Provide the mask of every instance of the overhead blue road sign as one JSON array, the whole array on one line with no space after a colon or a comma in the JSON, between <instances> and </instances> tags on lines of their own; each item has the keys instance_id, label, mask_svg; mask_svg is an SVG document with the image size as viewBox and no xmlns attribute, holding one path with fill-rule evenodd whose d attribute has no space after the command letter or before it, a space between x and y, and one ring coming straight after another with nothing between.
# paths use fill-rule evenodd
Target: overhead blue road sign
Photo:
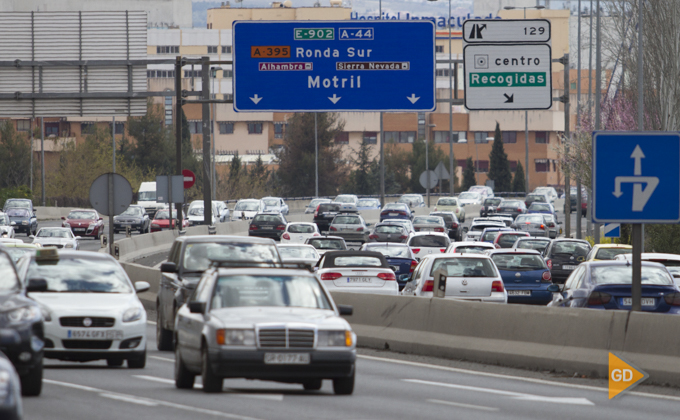
<instances>
[{"instance_id":1,"label":"overhead blue road sign","mask_svg":"<svg viewBox=\"0 0 680 420\"><path fill-rule=\"evenodd\" d=\"M613 238L619 238L621 235L620 230L620 226L622 226L618 223L608 223L604 225L604 237Z\"/></svg>"},{"instance_id":2,"label":"overhead blue road sign","mask_svg":"<svg viewBox=\"0 0 680 420\"><path fill-rule=\"evenodd\" d=\"M680 223L680 133L664 132L596 132L593 136L593 221L600 223Z\"/></svg>"},{"instance_id":3,"label":"overhead blue road sign","mask_svg":"<svg viewBox=\"0 0 680 420\"><path fill-rule=\"evenodd\" d=\"M278 111L282 112L301 111L433 111L435 107L435 27L432 21L238 21L233 23L233 98L235 111Z\"/></svg>"}]
</instances>

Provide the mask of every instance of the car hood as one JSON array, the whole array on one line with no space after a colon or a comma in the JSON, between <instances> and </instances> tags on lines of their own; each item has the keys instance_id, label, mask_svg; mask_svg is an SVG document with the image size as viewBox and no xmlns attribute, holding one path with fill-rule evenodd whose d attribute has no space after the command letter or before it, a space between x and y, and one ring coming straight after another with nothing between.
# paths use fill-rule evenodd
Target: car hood
<instances>
[{"instance_id":1,"label":"car hood","mask_svg":"<svg viewBox=\"0 0 680 420\"><path fill-rule=\"evenodd\" d=\"M8 216L10 219L10 221L21 221L28 220L31 218L28 216Z\"/></svg>"},{"instance_id":2,"label":"car hood","mask_svg":"<svg viewBox=\"0 0 680 420\"><path fill-rule=\"evenodd\" d=\"M101 314L105 314L110 315L112 310L122 313L132 306L136 306L141 304L135 293L47 293L30 293L29 296L36 301L53 311L59 316L65 313L74 314L79 314L95 316Z\"/></svg>"},{"instance_id":3,"label":"car hood","mask_svg":"<svg viewBox=\"0 0 680 420\"><path fill-rule=\"evenodd\" d=\"M321 327L349 328L349 324L343 319L335 315L334 311L328 310L294 307L296 308L280 307L236 307L234 308L224 308L212 310L210 314L214 316L226 326L237 324L241 326L253 326L257 324L273 324L296 323L310 324Z\"/></svg>"},{"instance_id":4,"label":"car hood","mask_svg":"<svg viewBox=\"0 0 680 420\"><path fill-rule=\"evenodd\" d=\"M129 220L140 221L144 218L141 216L135 216L121 215L118 215L114 216L114 221L123 220Z\"/></svg>"},{"instance_id":5,"label":"car hood","mask_svg":"<svg viewBox=\"0 0 680 420\"><path fill-rule=\"evenodd\" d=\"M86 225L93 224L98 222L97 220L89 219L68 219L64 221L67 222L71 225L77 224L82 225Z\"/></svg>"},{"instance_id":6,"label":"car hood","mask_svg":"<svg viewBox=\"0 0 680 420\"><path fill-rule=\"evenodd\" d=\"M69 238L51 237L40 238L36 237L35 239L34 237L33 243L46 244L64 244L73 243L74 239Z\"/></svg>"}]
</instances>

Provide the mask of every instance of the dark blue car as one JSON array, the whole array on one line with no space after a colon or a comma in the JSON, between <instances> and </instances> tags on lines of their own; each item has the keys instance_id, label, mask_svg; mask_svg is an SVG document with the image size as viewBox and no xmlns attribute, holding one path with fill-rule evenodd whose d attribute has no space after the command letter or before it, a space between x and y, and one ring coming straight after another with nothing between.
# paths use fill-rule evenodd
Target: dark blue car
<instances>
[{"instance_id":1,"label":"dark blue car","mask_svg":"<svg viewBox=\"0 0 680 420\"><path fill-rule=\"evenodd\" d=\"M550 271L545 262L538 251L526 249L500 249L487 252L499 270L508 294L508 303L546 304L552 300L552 293L547 289L552 283Z\"/></svg>"},{"instance_id":2,"label":"dark blue car","mask_svg":"<svg viewBox=\"0 0 680 420\"><path fill-rule=\"evenodd\" d=\"M631 310L632 304L632 265L630 261L594 261L581 263L567 279L562 293L558 292L558 284L550 288L556 292L555 299L547 306L582 307L596 309L608 309ZM675 284L672 276L662 264L642 261L642 311L676 314L680 313L680 290Z\"/></svg>"},{"instance_id":3,"label":"dark blue car","mask_svg":"<svg viewBox=\"0 0 680 420\"><path fill-rule=\"evenodd\" d=\"M378 252L383 254L390 266L395 272L400 292L404 287L418 263L410 247L407 244L382 242L383 243L368 243L363 245L360 250L365 251Z\"/></svg>"},{"instance_id":4,"label":"dark blue car","mask_svg":"<svg viewBox=\"0 0 680 420\"><path fill-rule=\"evenodd\" d=\"M481 234L479 241L482 242L494 243L495 240L499 233L502 231L514 232L515 230L511 228L503 227L490 227L484 229Z\"/></svg>"},{"instance_id":5,"label":"dark blue car","mask_svg":"<svg viewBox=\"0 0 680 420\"><path fill-rule=\"evenodd\" d=\"M381 222L386 219L398 219L411 220L413 217L410 207L406 204L400 203L391 203L385 205L380 214L380 220Z\"/></svg>"}]
</instances>

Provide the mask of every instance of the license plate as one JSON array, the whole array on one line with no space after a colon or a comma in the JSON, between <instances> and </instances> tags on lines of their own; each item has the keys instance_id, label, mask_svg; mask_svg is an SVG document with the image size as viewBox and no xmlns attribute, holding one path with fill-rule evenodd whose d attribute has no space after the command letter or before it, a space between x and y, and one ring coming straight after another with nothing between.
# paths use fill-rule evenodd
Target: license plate
<instances>
[{"instance_id":1,"label":"license plate","mask_svg":"<svg viewBox=\"0 0 680 420\"><path fill-rule=\"evenodd\" d=\"M67 330L68 338L77 339L91 339L114 340L123 340L123 330L97 330L87 329L85 330Z\"/></svg>"},{"instance_id":2,"label":"license plate","mask_svg":"<svg viewBox=\"0 0 680 420\"><path fill-rule=\"evenodd\" d=\"M347 280L348 283L370 283L372 282L372 278L368 277L348 277Z\"/></svg>"},{"instance_id":3,"label":"license plate","mask_svg":"<svg viewBox=\"0 0 680 420\"><path fill-rule=\"evenodd\" d=\"M120 224L125 226L128 225L132 225L132 222L120 222Z\"/></svg>"},{"instance_id":4,"label":"license plate","mask_svg":"<svg viewBox=\"0 0 680 420\"><path fill-rule=\"evenodd\" d=\"M655 304L655 299L653 298L642 298L641 301L641 305L644 306L654 306ZM632 306L632 298L622 298L622 304L625 306Z\"/></svg>"},{"instance_id":5,"label":"license plate","mask_svg":"<svg viewBox=\"0 0 680 420\"><path fill-rule=\"evenodd\" d=\"M261 229L266 230L271 230L274 228L271 226L262 226Z\"/></svg>"},{"instance_id":6,"label":"license plate","mask_svg":"<svg viewBox=\"0 0 680 420\"><path fill-rule=\"evenodd\" d=\"M87 229L83 228L74 228L73 230L77 232L85 231Z\"/></svg>"},{"instance_id":7,"label":"license plate","mask_svg":"<svg viewBox=\"0 0 680 420\"><path fill-rule=\"evenodd\" d=\"M310 363L310 353L265 353L265 357L264 360L265 364L298 364L302 365Z\"/></svg>"},{"instance_id":8,"label":"license plate","mask_svg":"<svg viewBox=\"0 0 680 420\"><path fill-rule=\"evenodd\" d=\"M514 291L509 290L508 293L509 296L531 296L531 291L519 290L512 290Z\"/></svg>"},{"instance_id":9,"label":"license plate","mask_svg":"<svg viewBox=\"0 0 680 420\"><path fill-rule=\"evenodd\" d=\"M394 216L398 216L398 213L389 213L389 216L396 217Z\"/></svg>"},{"instance_id":10,"label":"license plate","mask_svg":"<svg viewBox=\"0 0 680 420\"><path fill-rule=\"evenodd\" d=\"M564 270L575 270L577 266L573 265L563 265L562 268Z\"/></svg>"}]
</instances>

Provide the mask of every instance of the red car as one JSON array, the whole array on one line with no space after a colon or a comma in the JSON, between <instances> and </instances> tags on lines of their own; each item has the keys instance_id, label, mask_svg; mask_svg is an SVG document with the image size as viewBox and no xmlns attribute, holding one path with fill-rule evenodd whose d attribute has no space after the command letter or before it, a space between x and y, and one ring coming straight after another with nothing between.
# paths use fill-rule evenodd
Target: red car
<instances>
[{"instance_id":1,"label":"red car","mask_svg":"<svg viewBox=\"0 0 680 420\"><path fill-rule=\"evenodd\" d=\"M70 228L75 236L86 237L93 237L98 240L104 232L104 224L103 220L99 215L97 211L93 209L72 209L67 217L62 217L62 227L66 227Z\"/></svg>"},{"instance_id":2,"label":"red car","mask_svg":"<svg viewBox=\"0 0 680 420\"><path fill-rule=\"evenodd\" d=\"M172 225L169 219L169 209L161 209L156 212L154 218L151 222L150 229L151 232L157 232L176 227L177 210L173 210L173 214ZM182 227L185 228L189 227L189 222L182 211L183 219Z\"/></svg>"}]
</instances>

